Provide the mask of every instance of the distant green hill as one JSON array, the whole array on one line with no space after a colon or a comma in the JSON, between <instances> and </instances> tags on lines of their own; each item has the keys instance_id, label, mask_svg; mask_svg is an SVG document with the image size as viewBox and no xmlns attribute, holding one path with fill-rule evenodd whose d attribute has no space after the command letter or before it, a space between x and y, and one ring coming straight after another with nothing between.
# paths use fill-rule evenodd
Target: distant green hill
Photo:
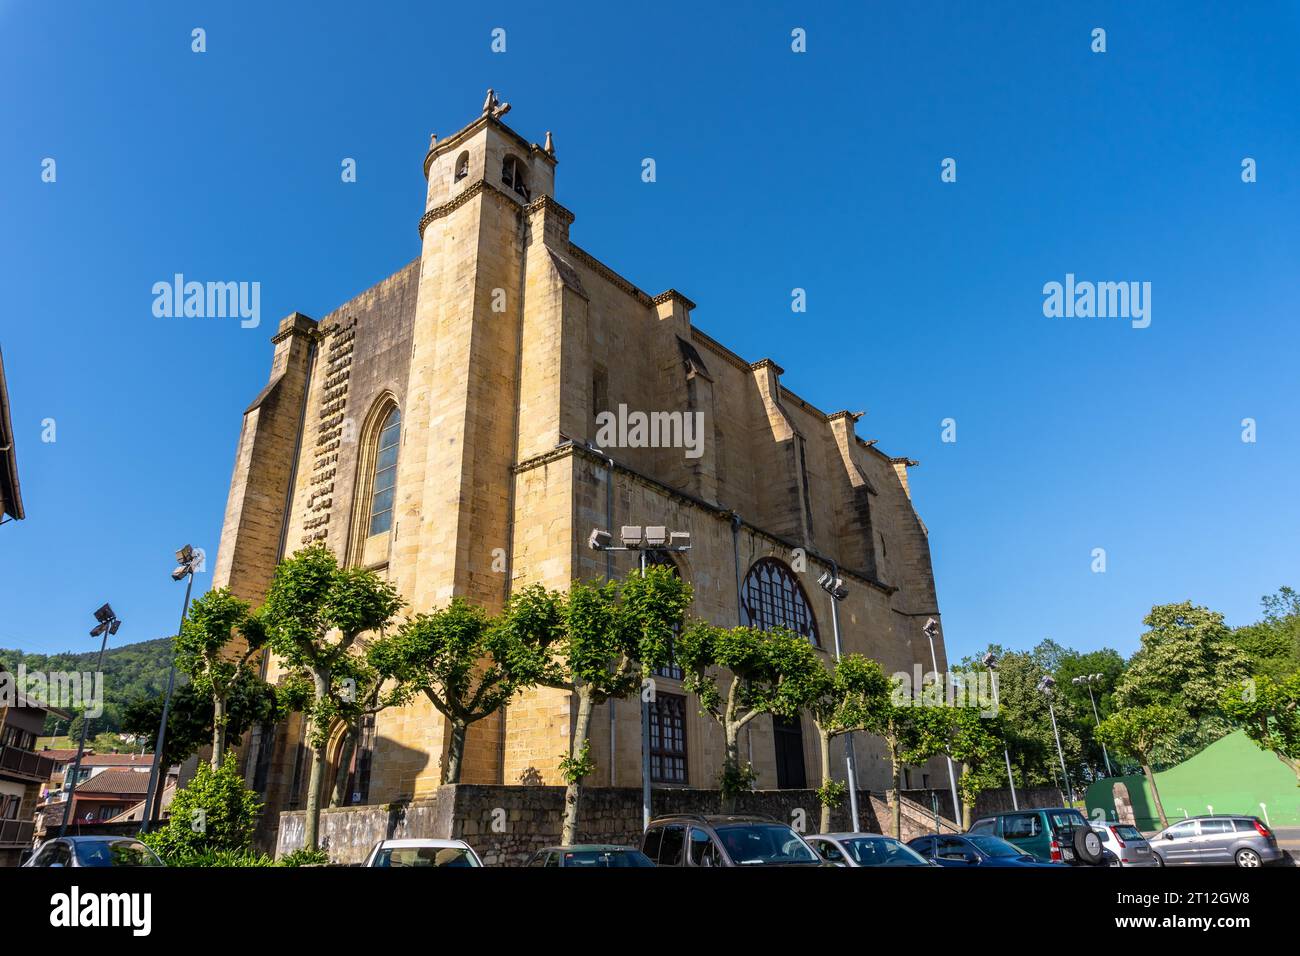
<instances>
[{"instance_id":1,"label":"distant green hill","mask_svg":"<svg viewBox=\"0 0 1300 956\"><path fill-rule=\"evenodd\" d=\"M119 730L121 710L127 702L139 696L160 695L164 692L171 660L172 644L170 637L111 647L104 654L104 713L93 721L89 731L91 735ZM14 671L22 664L28 672L90 672L94 670L98 651L50 654L30 653L15 649L0 649L0 667ZM46 723L46 734L54 732L56 721L52 716ZM58 733L68 733L68 721L58 721Z\"/></svg>"}]
</instances>

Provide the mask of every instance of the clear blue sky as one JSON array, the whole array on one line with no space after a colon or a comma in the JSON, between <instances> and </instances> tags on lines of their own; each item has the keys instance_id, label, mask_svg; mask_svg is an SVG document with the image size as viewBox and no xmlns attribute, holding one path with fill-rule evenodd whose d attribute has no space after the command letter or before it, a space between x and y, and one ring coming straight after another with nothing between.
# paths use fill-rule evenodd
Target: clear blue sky
<instances>
[{"instance_id":1,"label":"clear blue sky","mask_svg":"<svg viewBox=\"0 0 1300 956\"><path fill-rule=\"evenodd\" d=\"M991 641L1027 648L1046 636L1084 650L1107 644L1131 652L1151 604L1192 598L1242 623L1256 618L1260 594L1300 582L1297 384L1300 202L1296 5L1180 3L939 3L767 4L743 15L710 14L701 3L563 9L561 4L0 3L0 252L6 296L0 322L28 520L0 528L0 646L90 649L91 610L110 599L124 620L123 643L172 633L182 593L169 579L172 549L187 541L216 552L242 411L266 381L275 320L295 308L317 317L416 257L427 137L452 132L476 116L489 85L515 106L506 122L534 141L553 129L559 160L556 197L577 214L573 239L651 292L675 286L697 302L696 324L746 357L778 360L789 388L826 411L867 409L858 431L891 454L914 456L913 496L929 528L946 635L958 655ZM235 320L154 318L150 287L173 276L261 282L262 327L243 330ZM1042 286L1070 272L1082 279L1152 282L1152 326L1138 331L1121 319L1045 319ZM342 158L358 160L358 183L340 182ZM792 28L807 29L808 53L790 52ZM807 289L808 313L790 312L792 288ZM1258 183L1241 183L1241 160L1258 160ZM192 28L206 28L208 53L191 53ZM957 159L957 183L939 182L944 157ZM1092 54L1090 31L1107 29L1107 53ZM1244 417L1258 420L1258 442L1240 441ZM57 183L40 182L43 158L57 160ZM506 29L507 53L489 51L494 27ZM642 158L656 159L658 182L641 182ZM945 417L957 419L957 443L940 442ZM1095 547L1107 549L1107 573L1090 572ZM56 420L57 441L41 442L42 419Z\"/></svg>"}]
</instances>

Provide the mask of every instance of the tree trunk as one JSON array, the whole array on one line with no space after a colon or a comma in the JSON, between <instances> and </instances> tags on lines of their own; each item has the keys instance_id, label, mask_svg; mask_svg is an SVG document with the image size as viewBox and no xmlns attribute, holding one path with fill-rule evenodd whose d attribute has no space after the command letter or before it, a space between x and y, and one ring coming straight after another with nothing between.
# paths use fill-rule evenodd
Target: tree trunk
<instances>
[{"instance_id":1,"label":"tree trunk","mask_svg":"<svg viewBox=\"0 0 1300 956\"><path fill-rule=\"evenodd\" d=\"M964 796L961 798L962 808L961 806L962 817L961 824L964 830L969 831L972 824L973 812L973 802Z\"/></svg>"},{"instance_id":2,"label":"tree trunk","mask_svg":"<svg viewBox=\"0 0 1300 956\"><path fill-rule=\"evenodd\" d=\"M1169 824L1164 810L1158 790L1154 774L1149 764L1144 761L1143 770L1147 777L1155 804L1162 829L1167 828Z\"/></svg>"},{"instance_id":3,"label":"tree trunk","mask_svg":"<svg viewBox=\"0 0 1300 956\"><path fill-rule=\"evenodd\" d=\"M824 788L832 782L831 775L831 739L829 734L819 729L821 753L821 768L822 784ZM829 803L822 801L819 832L824 833L831 832L831 822L832 808Z\"/></svg>"},{"instance_id":4,"label":"tree trunk","mask_svg":"<svg viewBox=\"0 0 1300 956\"><path fill-rule=\"evenodd\" d=\"M224 697L214 696L214 718L212 734L212 743L211 766L214 771L220 768L225 753L227 716L227 703Z\"/></svg>"},{"instance_id":5,"label":"tree trunk","mask_svg":"<svg viewBox=\"0 0 1300 956\"><path fill-rule=\"evenodd\" d=\"M465 743L467 732L467 722L455 718L451 723L451 730L448 748L447 759L443 769L442 784L458 784L460 781Z\"/></svg>"},{"instance_id":6,"label":"tree trunk","mask_svg":"<svg viewBox=\"0 0 1300 956\"><path fill-rule=\"evenodd\" d=\"M891 824L894 838L901 840L901 764L895 748L891 746L892 789L891 794L892 803L891 816Z\"/></svg>"},{"instance_id":7,"label":"tree trunk","mask_svg":"<svg viewBox=\"0 0 1300 956\"><path fill-rule=\"evenodd\" d=\"M721 813L726 814L734 814L736 809L736 794L733 788L739 777L740 764L738 739L739 729L733 721L727 720L724 726L725 750L724 756L723 785L721 796Z\"/></svg>"},{"instance_id":8,"label":"tree trunk","mask_svg":"<svg viewBox=\"0 0 1300 956\"><path fill-rule=\"evenodd\" d=\"M581 780L576 779L567 781L561 839L562 846L572 846L576 839ZM589 691L579 690L579 703L570 753L571 758L576 758L582 753L588 737L593 705Z\"/></svg>"},{"instance_id":9,"label":"tree trunk","mask_svg":"<svg viewBox=\"0 0 1300 956\"><path fill-rule=\"evenodd\" d=\"M312 764L309 779L308 793L305 811L304 836L303 849L315 850L319 848L320 803L325 771L325 741L311 746ZM326 698L329 686L329 675L323 672L316 672L313 676L315 695L315 700L318 704ZM316 736L315 719L309 722L307 730L309 735Z\"/></svg>"}]
</instances>

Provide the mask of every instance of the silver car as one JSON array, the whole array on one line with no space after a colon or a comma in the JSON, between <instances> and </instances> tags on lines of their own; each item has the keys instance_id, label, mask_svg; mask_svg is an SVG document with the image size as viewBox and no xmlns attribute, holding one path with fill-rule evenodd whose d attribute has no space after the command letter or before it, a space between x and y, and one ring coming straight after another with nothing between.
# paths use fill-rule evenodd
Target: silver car
<instances>
[{"instance_id":1,"label":"silver car","mask_svg":"<svg viewBox=\"0 0 1300 956\"><path fill-rule=\"evenodd\" d=\"M1235 865L1243 867L1256 867L1282 860L1283 854L1271 829L1259 818L1251 816L1216 815L1190 818L1170 826L1154 835L1150 842L1160 865Z\"/></svg>"},{"instance_id":2,"label":"silver car","mask_svg":"<svg viewBox=\"0 0 1300 956\"><path fill-rule=\"evenodd\" d=\"M933 867L938 866L910 847L891 837L872 833L848 833L808 834L805 839L825 861L843 867L881 867L910 866Z\"/></svg>"},{"instance_id":3,"label":"silver car","mask_svg":"<svg viewBox=\"0 0 1300 956\"><path fill-rule=\"evenodd\" d=\"M1090 827L1101 839L1104 850L1108 852L1109 865L1120 867L1157 867L1161 865L1154 853L1150 844L1137 828L1129 824L1090 821Z\"/></svg>"}]
</instances>

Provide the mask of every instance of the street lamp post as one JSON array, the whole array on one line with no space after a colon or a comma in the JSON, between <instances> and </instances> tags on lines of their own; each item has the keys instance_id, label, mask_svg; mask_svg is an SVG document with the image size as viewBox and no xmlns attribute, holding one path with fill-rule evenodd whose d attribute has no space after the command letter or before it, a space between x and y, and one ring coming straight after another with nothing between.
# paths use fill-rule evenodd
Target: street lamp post
<instances>
[{"instance_id":1,"label":"street lamp post","mask_svg":"<svg viewBox=\"0 0 1300 956\"><path fill-rule=\"evenodd\" d=\"M955 777L955 770L951 756L946 755L953 805L954 820L960 828L962 812ZM938 622L933 618L928 618L922 629L929 641L933 670L937 681L939 678L935 645L935 637L938 632ZM944 685L946 695L947 683L945 678Z\"/></svg>"},{"instance_id":2,"label":"street lamp post","mask_svg":"<svg viewBox=\"0 0 1300 956\"><path fill-rule=\"evenodd\" d=\"M173 696L176 667L174 649L166 690L146 799L142 813L141 834L148 833L153 813L158 790L166 785L158 783L160 779L166 781L160 766L162 760L170 708ZM187 582L181 617L181 628L188 612L194 573L202 560L201 554L187 544L175 553L178 565L171 574L173 580L178 581L184 578Z\"/></svg>"},{"instance_id":3,"label":"street lamp post","mask_svg":"<svg viewBox=\"0 0 1300 956\"><path fill-rule=\"evenodd\" d=\"M1049 704L1049 711L1066 791L1062 792L1063 803L1070 806L1073 792L1066 767L1052 700L1056 682L1052 675L1044 675L1037 685L1038 692L1043 693Z\"/></svg>"},{"instance_id":4,"label":"street lamp post","mask_svg":"<svg viewBox=\"0 0 1300 956\"><path fill-rule=\"evenodd\" d=\"M83 700L82 724L76 756L70 772L65 776L64 785L66 803L59 832L60 839L66 834L74 799L74 795L85 746L88 724ZM117 633L121 623L107 602L93 613L98 623L90 632L90 636L102 636L101 646L97 660L96 673L102 672L102 663L106 648L108 637Z\"/></svg>"},{"instance_id":5,"label":"street lamp post","mask_svg":"<svg viewBox=\"0 0 1300 956\"><path fill-rule=\"evenodd\" d=\"M590 549L607 552L626 551L639 551L640 573L645 576L647 565L647 555L652 552L684 552L690 550L690 534L686 532L669 532L662 526L622 526L620 530L621 546L613 546L611 533L602 529L594 529L588 539ZM642 781L643 829L648 828L651 818L651 786L649 701L643 690L641 696Z\"/></svg>"},{"instance_id":6,"label":"street lamp post","mask_svg":"<svg viewBox=\"0 0 1300 956\"><path fill-rule=\"evenodd\" d=\"M1100 727L1099 715L1092 688L1094 683L1099 684L1104 680L1104 674L1093 674L1077 676L1071 682L1078 686L1085 686L1088 691L1093 712L1096 726ZM1111 777L1114 775L1109 761L1108 752L1104 741L1100 741L1102 748L1107 777Z\"/></svg>"},{"instance_id":7,"label":"street lamp post","mask_svg":"<svg viewBox=\"0 0 1300 956\"><path fill-rule=\"evenodd\" d=\"M838 604L847 597L847 592L838 574L838 565L831 560L829 572L822 574L817 584L830 595L832 602L832 618L835 658L837 663L841 660L842 652L839 621ZM861 832L859 815L853 734L845 734L845 750L846 772L848 783L853 833Z\"/></svg>"},{"instance_id":8,"label":"street lamp post","mask_svg":"<svg viewBox=\"0 0 1300 956\"><path fill-rule=\"evenodd\" d=\"M983 657L983 662L990 671L995 707L1000 710L1000 706L997 675L997 658L991 651ZM1003 736L1004 742L1004 756L1010 792L1014 810L1018 810L1018 803L1009 755L1009 750L1004 732Z\"/></svg>"}]
</instances>

